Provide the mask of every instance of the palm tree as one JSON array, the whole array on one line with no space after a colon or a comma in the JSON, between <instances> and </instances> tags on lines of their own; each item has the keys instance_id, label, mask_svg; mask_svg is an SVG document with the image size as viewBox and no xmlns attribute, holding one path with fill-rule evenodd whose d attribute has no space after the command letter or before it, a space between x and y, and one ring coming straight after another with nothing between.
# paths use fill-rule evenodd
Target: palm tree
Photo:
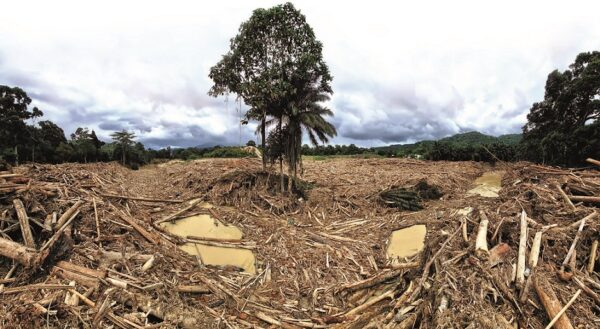
<instances>
[{"instance_id":1,"label":"palm tree","mask_svg":"<svg viewBox=\"0 0 600 329\"><path fill-rule=\"evenodd\" d=\"M291 103L287 109L285 115L287 136L285 146L285 154L288 165L288 174L296 180L298 163L301 163L301 154L303 131L306 132L312 144L316 146L321 142L326 144L331 137L337 136L337 132L335 126L326 120L325 116L333 116L333 112L329 109L323 106L321 103L330 99L328 94L319 90L318 88L310 88L298 103ZM288 179L288 190L291 190L292 184L292 180Z\"/></svg>"}]
</instances>

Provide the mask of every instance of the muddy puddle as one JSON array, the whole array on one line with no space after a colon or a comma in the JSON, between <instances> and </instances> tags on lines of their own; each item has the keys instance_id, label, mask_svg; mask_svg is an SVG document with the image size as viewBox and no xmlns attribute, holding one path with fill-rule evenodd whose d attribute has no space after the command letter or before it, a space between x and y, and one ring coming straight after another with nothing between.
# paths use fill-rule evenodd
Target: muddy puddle
<instances>
[{"instance_id":1,"label":"muddy puddle","mask_svg":"<svg viewBox=\"0 0 600 329\"><path fill-rule=\"evenodd\" d=\"M220 240L227 241L237 241L242 239L243 235L242 231L238 227L231 225L225 225L216 219L207 214L201 214L178 220L172 223L169 222L161 223L161 227L172 234L183 237L193 237L209 239L216 241ZM202 262L207 265L226 266L231 266L243 269L245 272L254 274L256 271L254 254L251 250L232 247L211 246L198 243L193 243L189 242L179 246L182 250L192 255L199 256ZM210 205L203 205L203 208L210 208Z\"/></svg>"},{"instance_id":2,"label":"muddy puddle","mask_svg":"<svg viewBox=\"0 0 600 329\"><path fill-rule=\"evenodd\" d=\"M415 225L392 232L387 249L387 256L393 262L416 255L423 249L425 236L427 231L425 225Z\"/></svg>"},{"instance_id":3,"label":"muddy puddle","mask_svg":"<svg viewBox=\"0 0 600 329\"><path fill-rule=\"evenodd\" d=\"M475 187L467 192L467 194L474 195L479 195L483 197L496 198L499 196L498 194L501 189L501 181L505 171L492 171L485 173L474 181Z\"/></svg>"}]
</instances>

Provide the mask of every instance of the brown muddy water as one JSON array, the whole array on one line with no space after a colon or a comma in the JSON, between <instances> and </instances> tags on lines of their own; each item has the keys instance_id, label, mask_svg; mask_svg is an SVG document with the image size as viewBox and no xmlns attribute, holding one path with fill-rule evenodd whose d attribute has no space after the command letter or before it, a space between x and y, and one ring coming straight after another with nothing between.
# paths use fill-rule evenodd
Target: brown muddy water
<instances>
[{"instance_id":1,"label":"brown muddy water","mask_svg":"<svg viewBox=\"0 0 600 329\"><path fill-rule=\"evenodd\" d=\"M505 171L491 171L485 173L474 181L475 187L467 192L467 194L474 195L479 195L483 197L493 198L497 198L499 196L498 194L501 189L501 181Z\"/></svg>"},{"instance_id":2,"label":"brown muddy water","mask_svg":"<svg viewBox=\"0 0 600 329\"><path fill-rule=\"evenodd\" d=\"M392 232L387 249L387 257L392 260L392 262L418 254L424 248L424 241L427 231L425 225L415 225Z\"/></svg>"},{"instance_id":3,"label":"brown muddy water","mask_svg":"<svg viewBox=\"0 0 600 329\"><path fill-rule=\"evenodd\" d=\"M225 225L216 219L207 214L203 214L181 219L172 223L170 222L160 223L161 227L172 234L183 237L191 236L217 240L241 240L243 236L242 232L238 227L231 225ZM210 246L199 243L193 243L189 242L180 246L180 249L192 255L199 256L203 264L221 266L232 266L243 269L247 273L256 274L255 255L251 250L232 247L222 247ZM204 205L203 208L209 208L209 205Z\"/></svg>"}]
</instances>

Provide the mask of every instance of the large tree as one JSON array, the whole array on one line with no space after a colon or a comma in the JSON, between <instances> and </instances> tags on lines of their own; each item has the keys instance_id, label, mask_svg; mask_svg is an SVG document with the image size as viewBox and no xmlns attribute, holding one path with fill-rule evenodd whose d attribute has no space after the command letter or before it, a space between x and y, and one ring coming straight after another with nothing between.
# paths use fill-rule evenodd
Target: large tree
<instances>
[{"instance_id":1,"label":"large tree","mask_svg":"<svg viewBox=\"0 0 600 329\"><path fill-rule=\"evenodd\" d=\"M26 120L42 116L43 114L36 106L31 110L27 109L31 102L31 100L23 90L17 87L11 87L0 84L0 148L7 147L14 148L15 160L18 165L18 146L26 143L28 132Z\"/></svg>"},{"instance_id":2,"label":"large tree","mask_svg":"<svg viewBox=\"0 0 600 329\"><path fill-rule=\"evenodd\" d=\"M573 64L564 72L554 71L549 74L546 83L544 100L533 104L527 117L528 121L523 128L524 137L522 143L525 155L529 159L553 164L566 165L573 165L582 163L587 156L598 156L600 149L599 141L594 138L599 135L600 123L600 51L580 53Z\"/></svg>"},{"instance_id":3,"label":"large tree","mask_svg":"<svg viewBox=\"0 0 600 329\"><path fill-rule=\"evenodd\" d=\"M134 133L126 130L121 131L112 133L111 136L114 142L116 143L120 150L122 158L122 164L125 165L126 163L126 156L135 143L134 140L136 137Z\"/></svg>"},{"instance_id":4,"label":"large tree","mask_svg":"<svg viewBox=\"0 0 600 329\"><path fill-rule=\"evenodd\" d=\"M241 24L238 35L231 39L230 49L215 66L211 68L209 76L215 83L208 94L215 96L232 93L240 97L251 108L246 114L246 118L261 121L262 148L265 147L267 117L271 115L282 117L282 106L287 106L288 102L298 97L298 93L304 88L303 84L317 82L324 91L331 93L330 82L332 78L322 56L322 45L316 38L314 32L307 22L305 17L290 2L267 9L256 9L249 20ZM263 155L263 169L266 164L266 157Z\"/></svg>"},{"instance_id":5,"label":"large tree","mask_svg":"<svg viewBox=\"0 0 600 329\"><path fill-rule=\"evenodd\" d=\"M75 132L71 134L71 142L74 148L75 152L79 155L80 159L79 161L83 160L86 164L90 156L94 158L95 161L98 150L95 143L94 139L88 128L84 128L78 127Z\"/></svg>"}]
</instances>

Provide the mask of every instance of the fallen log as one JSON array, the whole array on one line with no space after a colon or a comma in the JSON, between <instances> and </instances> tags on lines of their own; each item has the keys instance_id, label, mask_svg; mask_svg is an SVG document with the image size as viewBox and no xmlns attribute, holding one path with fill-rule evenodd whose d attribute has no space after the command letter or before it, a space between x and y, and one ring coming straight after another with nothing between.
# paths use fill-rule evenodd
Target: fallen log
<instances>
[{"instance_id":1,"label":"fallen log","mask_svg":"<svg viewBox=\"0 0 600 329\"><path fill-rule=\"evenodd\" d=\"M511 247L508 244L504 243L500 243L492 248L490 251L489 260L490 266L492 267L496 265L505 261L511 252L512 251Z\"/></svg>"},{"instance_id":2,"label":"fallen log","mask_svg":"<svg viewBox=\"0 0 600 329\"><path fill-rule=\"evenodd\" d=\"M141 197L135 197L119 195L105 194L100 194L101 196L109 198L114 198L130 200L137 201L151 202L166 203L182 203L185 201L183 200L162 199L157 199Z\"/></svg>"},{"instance_id":3,"label":"fallen log","mask_svg":"<svg viewBox=\"0 0 600 329\"><path fill-rule=\"evenodd\" d=\"M574 295L560 311L556 314L552 320L545 328L546 329L550 329L558 320L562 315L570 306L577 298L580 294L582 290L580 288Z\"/></svg>"},{"instance_id":4,"label":"fallen log","mask_svg":"<svg viewBox=\"0 0 600 329\"><path fill-rule=\"evenodd\" d=\"M485 213L481 209L480 213L480 217L481 217L475 244L475 250L478 255L488 254L487 234L488 226L489 221Z\"/></svg>"},{"instance_id":5,"label":"fallen log","mask_svg":"<svg viewBox=\"0 0 600 329\"><path fill-rule=\"evenodd\" d=\"M23 239L26 247L35 248L35 243L31 229L29 223L29 219L24 206L20 199L14 199L13 204L18 218Z\"/></svg>"},{"instance_id":6,"label":"fallen log","mask_svg":"<svg viewBox=\"0 0 600 329\"><path fill-rule=\"evenodd\" d=\"M564 271L567 265L571 259L575 250L577 244L582 234L586 221L587 217L581 221L577 232L575 237L562 264L559 271L559 276L564 279L570 279L572 275L567 275ZM571 268L572 271L575 268Z\"/></svg>"},{"instance_id":7,"label":"fallen log","mask_svg":"<svg viewBox=\"0 0 600 329\"><path fill-rule=\"evenodd\" d=\"M576 208L572 202L569 198L569 197L562 189L559 184L554 185L559 192L564 201L568 204L570 208L574 211L576 210Z\"/></svg>"},{"instance_id":8,"label":"fallen log","mask_svg":"<svg viewBox=\"0 0 600 329\"><path fill-rule=\"evenodd\" d=\"M25 246L13 241L4 238L0 238L0 255L14 260L26 267L29 268L35 267L39 261L39 255L36 250Z\"/></svg>"},{"instance_id":9,"label":"fallen log","mask_svg":"<svg viewBox=\"0 0 600 329\"><path fill-rule=\"evenodd\" d=\"M397 277L403 273L402 269L397 270L386 270L372 277L356 282L343 285L339 288L337 290L338 293L344 291L352 292L372 287L383 282L390 280Z\"/></svg>"},{"instance_id":10,"label":"fallen log","mask_svg":"<svg viewBox=\"0 0 600 329\"><path fill-rule=\"evenodd\" d=\"M76 213L79 208L83 203L83 201L82 200L78 200L75 204L68 209L58 220L56 226L57 227L59 228L72 217L74 213Z\"/></svg>"},{"instance_id":11,"label":"fallen log","mask_svg":"<svg viewBox=\"0 0 600 329\"><path fill-rule=\"evenodd\" d=\"M207 294L211 293L211 291L207 286L201 285L180 285L176 287L176 291L182 293L192 293Z\"/></svg>"},{"instance_id":12,"label":"fallen log","mask_svg":"<svg viewBox=\"0 0 600 329\"><path fill-rule=\"evenodd\" d=\"M96 278L87 276L80 273L75 272L59 267L54 266L52 273L63 279L67 280L74 281L83 286L96 288L99 286L100 280Z\"/></svg>"},{"instance_id":13,"label":"fallen log","mask_svg":"<svg viewBox=\"0 0 600 329\"><path fill-rule=\"evenodd\" d=\"M588 158L585 160L589 163L593 164L597 166L600 166L600 161L590 158Z\"/></svg>"},{"instance_id":14,"label":"fallen log","mask_svg":"<svg viewBox=\"0 0 600 329\"><path fill-rule=\"evenodd\" d=\"M571 201L580 202L596 203L600 203L600 197L594 196L576 196L570 195L569 198Z\"/></svg>"},{"instance_id":15,"label":"fallen log","mask_svg":"<svg viewBox=\"0 0 600 329\"><path fill-rule=\"evenodd\" d=\"M150 242L154 244L159 244L160 242L160 238L149 232L140 225L132 218L126 215L121 211L118 211L115 207L115 209L118 213L119 217L126 222L131 226L141 235Z\"/></svg>"},{"instance_id":16,"label":"fallen log","mask_svg":"<svg viewBox=\"0 0 600 329\"><path fill-rule=\"evenodd\" d=\"M599 242L597 238L596 240L593 241L591 248L588 264L587 269L588 274L590 274L594 272L594 269L596 260L596 256Z\"/></svg>"},{"instance_id":17,"label":"fallen log","mask_svg":"<svg viewBox=\"0 0 600 329\"><path fill-rule=\"evenodd\" d=\"M174 213L165 217L154 222L155 225L172 220L173 219L187 211L192 209L197 206L200 202L202 202L203 198L199 198L194 200L189 204L189 205Z\"/></svg>"},{"instance_id":18,"label":"fallen log","mask_svg":"<svg viewBox=\"0 0 600 329\"><path fill-rule=\"evenodd\" d=\"M562 308L561 304L556 295L552 287L546 279L543 276L539 275L534 277L533 281L534 287L547 314L550 319L554 319L557 315L559 316L555 322L553 326L557 329L574 329L567 315L565 314L560 314Z\"/></svg>"},{"instance_id":19,"label":"fallen log","mask_svg":"<svg viewBox=\"0 0 600 329\"><path fill-rule=\"evenodd\" d=\"M527 242L527 216L524 210L522 210L520 224L520 234L518 254L516 274L516 284L519 289L523 289L523 285L525 281L525 274L524 276L526 262Z\"/></svg>"},{"instance_id":20,"label":"fallen log","mask_svg":"<svg viewBox=\"0 0 600 329\"><path fill-rule=\"evenodd\" d=\"M106 271L92 269L81 266L65 261L60 261L55 265L58 267L68 270L72 272L76 272L90 277L101 279L105 278L107 275Z\"/></svg>"}]
</instances>

